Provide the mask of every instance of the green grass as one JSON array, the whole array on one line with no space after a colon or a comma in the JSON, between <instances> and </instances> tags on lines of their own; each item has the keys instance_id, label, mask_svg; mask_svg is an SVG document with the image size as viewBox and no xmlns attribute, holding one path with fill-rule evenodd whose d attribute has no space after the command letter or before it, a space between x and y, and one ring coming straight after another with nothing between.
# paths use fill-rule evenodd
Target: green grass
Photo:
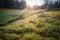
<instances>
[{"instance_id":1,"label":"green grass","mask_svg":"<svg viewBox=\"0 0 60 40\"><path fill-rule=\"evenodd\" d=\"M0 27L0 40L4 40L5 39L5 40L60 40L60 19L59 18L60 18L60 14L59 13L60 13L59 11L46 11L42 14L38 12L37 14L31 14L30 12L22 12L23 13L23 17L25 18L21 20L18 20L18 21L14 22L11 23L13 23ZM11 15L10 14L8 14L8 12L10 13L9 11L5 13L7 17L7 15L10 15L11 18L11 15L17 15L20 14L20 11L19 12L17 11L17 12L11 12ZM15 18L18 16L14 17ZM14 14L12 14L12 13L14 13ZM43 16L41 17L41 15ZM5 15L3 16L4 17ZM16 14L16 13L18 13ZM26 15L28 15L26 16ZM6 13L7 13L7 14ZM20 15L19 15L20 16ZM29 16L28 16L29 15ZM6 20L6 19L5 20Z\"/></svg>"},{"instance_id":2,"label":"green grass","mask_svg":"<svg viewBox=\"0 0 60 40\"><path fill-rule=\"evenodd\" d=\"M12 10L7 10L3 12L2 10L0 13L0 24L4 24L8 23L8 21L12 20L18 17L16 16L22 13L20 11Z\"/></svg>"}]
</instances>

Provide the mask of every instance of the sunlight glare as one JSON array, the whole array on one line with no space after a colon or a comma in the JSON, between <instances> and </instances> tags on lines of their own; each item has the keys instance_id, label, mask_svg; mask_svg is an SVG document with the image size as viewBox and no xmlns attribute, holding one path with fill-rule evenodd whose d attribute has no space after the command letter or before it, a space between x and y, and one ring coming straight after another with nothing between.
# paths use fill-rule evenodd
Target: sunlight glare
<instances>
[{"instance_id":1,"label":"sunlight glare","mask_svg":"<svg viewBox=\"0 0 60 40\"><path fill-rule=\"evenodd\" d=\"M27 4L27 5L32 6L37 5L41 6L43 3L43 1L41 0L25 0Z\"/></svg>"},{"instance_id":2,"label":"sunlight glare","mask_svg":"<svg viewBox=\"0 0 60 40\"><path fill-rule=\"evenodd\" d=\"M31 5L29 4L30 7L33 7L35 5Z\"/></svg>"}]
</instances>

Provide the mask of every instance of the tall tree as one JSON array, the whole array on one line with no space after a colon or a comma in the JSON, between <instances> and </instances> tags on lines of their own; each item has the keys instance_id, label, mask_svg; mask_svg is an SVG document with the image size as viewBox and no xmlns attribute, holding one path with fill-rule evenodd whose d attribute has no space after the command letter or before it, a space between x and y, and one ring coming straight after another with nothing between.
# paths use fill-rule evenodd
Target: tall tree
<instances>
[{"instance_id":1,"label":"tall tree","mask_svg":"<svg viewBox=\"0 0 60 40\"><path fill-rule=\"evenodd\" d=\"M19 9L24 9L26 6L26 2L23 0L0 0L0 8L8 8Z\"/></svg>"}]
</instances>

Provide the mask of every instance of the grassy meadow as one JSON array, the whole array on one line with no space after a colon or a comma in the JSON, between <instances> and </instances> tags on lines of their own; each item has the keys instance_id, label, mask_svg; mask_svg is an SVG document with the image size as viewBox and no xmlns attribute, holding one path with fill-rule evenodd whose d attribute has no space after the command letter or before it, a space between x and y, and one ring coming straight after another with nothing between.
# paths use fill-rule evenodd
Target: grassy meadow
<instances>
[{"instance_id":1,"label":"grassy meadow","mask_svg":"<svg viewBox=\"0 0 60 40\"><path fill-rule=\"evenodd\" d=\"M13 10L9 10L7 11L3 11L5 12L1 11L0 14L0 40L60 40L60 11L33 11L35 10L31 11L27 11Z\"/></svg>"}]
</instances>

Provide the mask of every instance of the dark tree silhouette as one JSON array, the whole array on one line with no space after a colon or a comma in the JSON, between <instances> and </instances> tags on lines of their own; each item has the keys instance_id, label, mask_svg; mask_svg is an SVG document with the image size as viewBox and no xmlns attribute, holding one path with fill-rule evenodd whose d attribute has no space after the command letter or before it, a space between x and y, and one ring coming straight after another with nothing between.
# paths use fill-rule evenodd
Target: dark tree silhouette
<instances>
[{"instance_id":1,"label":"dark tree silhouette","mask_svg":"<svg viewBox=\"0 0 60 40\"><path fill-rule=\"evenodd\" d=\"M0 8L6 8L17 9L22 9L26 8L26 2L23 0L0 0Z\"/></svg>"},{"instance_id":2,"label":"dark tree silhouette","mask_svg":"<svg viewBox=\"0 0 60 40\"><path fill-rule=\"evenodd\" d=\"M55 3L55 8L60 8L60 0L57 0Z\"/></svg>"},{"instance_id":3,"label":"dark tree silhouette","mask_svg":"<svg viewBox=\"0 0 60 40\"><path fill-rule=\"evenodd\" d=\"M45 0L45 5L44 3L45 7L45 8L50 9L48 10L53 9L58 8L56 9L60 8L60 0L54 1L54 2L53 4L53 0L49 1L50 0Z\"/></svg>"}]
</instances>

